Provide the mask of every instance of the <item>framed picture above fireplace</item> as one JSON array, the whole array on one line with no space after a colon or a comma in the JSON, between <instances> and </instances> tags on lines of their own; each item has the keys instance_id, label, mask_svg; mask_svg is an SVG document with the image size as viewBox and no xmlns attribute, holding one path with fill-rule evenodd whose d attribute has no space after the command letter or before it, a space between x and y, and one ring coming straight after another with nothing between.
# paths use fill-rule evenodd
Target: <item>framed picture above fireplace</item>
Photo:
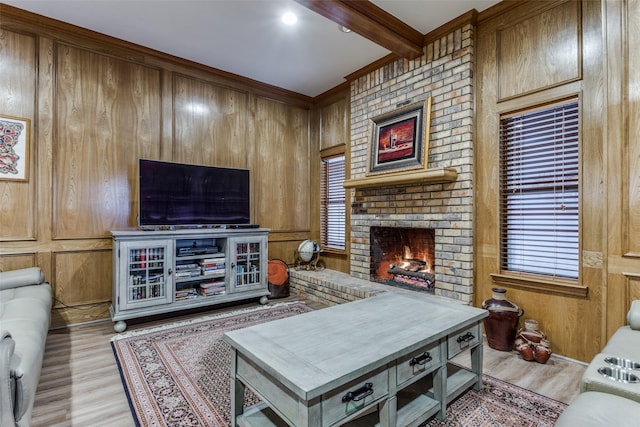
<instances>
[{"instance_id":1,"label":"framed picture above fireplace","mask_svg":"<svg viewBox=\"0 0 640 427\"><path fill-rule=\"evenodd\" d=\"M375 117L372 120L369 150L369 166L368 175L372 175L407 170L427 168L429 145L429 131L431 104L431 96L426 101L408 105L389 113Z\"/></svg>"}]
</instances>

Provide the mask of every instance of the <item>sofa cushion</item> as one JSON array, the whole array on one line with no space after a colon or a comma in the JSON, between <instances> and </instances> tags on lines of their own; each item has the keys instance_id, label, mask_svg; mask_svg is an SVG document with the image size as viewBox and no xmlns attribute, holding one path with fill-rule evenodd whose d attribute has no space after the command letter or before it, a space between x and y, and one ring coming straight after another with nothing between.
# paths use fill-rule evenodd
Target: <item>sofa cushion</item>
<instances>
[{"instance_id":1,"label":"sofa cushion","mask_svg":"<svg viewBox=\"0 0 640 427\"><path fill-rule=\"evenodd\" d=\"M598 392L586 392L578 395L565 410L560 416L555 424L555 427L596 427L605 426L628 427L637 427L640 414L640 403L619 396Z\"/></svg>"},{"instance_id":2,"label":"sofa cushion","mask_svg":"<svg viewBox=\"0 0 640 427\"><path fill-rule=\"evenodd\" d=\"M633 330L630 326L625 326L619 328L609 340L604 348L603 347L602 353L606 353L620 357L640 362L640 345L638 344L640 341L640 331Z\"/></svg>"},{"instance_id":3,"label":"sofa cushion","mask_svg":"<svg viewBox=\"0 0 640 427\"><path fill-rule=\"evenodd\" d=\"M17 408L16 421L34 406L32 400L38 385L49 324L52 295L51 287L46 282L39 285L0 290L0 335L10 335L15 343L15 348L10 363L11 369L18 382L22 396L24 400L16 402Z\"/></svg>"},{"instance_id":4,"label":"sofa cushion","mask_svg":"<svg viewBox=\"0 0 640 427\"><path fill-rule=\"evenodd\" d=\"M39 267L32 267L30 268L26 268L4 272L0 272L0 290L39 284L44 282L44 275Z\"/></svg>"}]
</instances>

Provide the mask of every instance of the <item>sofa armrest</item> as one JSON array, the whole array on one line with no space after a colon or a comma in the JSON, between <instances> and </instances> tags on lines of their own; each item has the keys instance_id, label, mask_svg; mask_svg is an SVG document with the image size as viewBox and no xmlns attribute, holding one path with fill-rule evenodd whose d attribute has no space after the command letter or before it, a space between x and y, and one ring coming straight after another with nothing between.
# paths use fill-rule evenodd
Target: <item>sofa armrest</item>
<instances>
[{"instance_id":1,"label":"sofa armrest","mask_svg":"<svg viewBox=\"0 0 640 427\"><path fill-rule=\"evenodd\" d=\"M630 309L627 315L627 322L631 328L631 329L636 330L640 330L640 299L632 301Z\"/></svg>"},{"instance_id":2,"label":"sofa armrest","mask_svg":"<svg viewBox=\"0 0 640 427\"><path fill-rule=\"evenodd\" d=\"M16 382L11 370L11 359L14 353L15 343L8 332L2 332L0 339L0 426L16 426L15 413L16 389Z\"/></svg>"},{"instance_id":3,"label":"sofa armrest","mask_svg":"<svg viewBox=\"0 0 640 427\"><path fill-rule=\"evenodd\" d=\"M1 290L39 284L44 282L44 275L39 267L31 267L22 269L0 272L0 290Z\"/></svg>"}]
</instances>

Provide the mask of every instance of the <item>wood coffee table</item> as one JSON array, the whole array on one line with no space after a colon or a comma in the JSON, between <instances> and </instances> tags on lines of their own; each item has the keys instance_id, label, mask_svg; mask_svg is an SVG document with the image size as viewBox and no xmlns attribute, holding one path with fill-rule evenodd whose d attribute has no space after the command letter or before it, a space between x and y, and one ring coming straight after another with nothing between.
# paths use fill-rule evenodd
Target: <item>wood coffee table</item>
<instances>
[{"instance_id":1,"label":"wood coffee table","mask_svg":"<svg viewBox=\"0 0 640 427\"><path fill-rule=\"evenodd\" d=\"M232 346L231 385L232 426L292 426L296 427L352 425L416 426L436 413L443 420L448 401L472 386L476 389L482 388L482 350L481 321L489 313L485 310L459 304L446 299L417 293L413 296L389 292L374 297L331 307L226 333L225 340ZM466 349L471 351L472 368L448 372L447 361ZM244 411L243 404L245 386L254 391L263 402Z\"/></svg>"}]
</instances>

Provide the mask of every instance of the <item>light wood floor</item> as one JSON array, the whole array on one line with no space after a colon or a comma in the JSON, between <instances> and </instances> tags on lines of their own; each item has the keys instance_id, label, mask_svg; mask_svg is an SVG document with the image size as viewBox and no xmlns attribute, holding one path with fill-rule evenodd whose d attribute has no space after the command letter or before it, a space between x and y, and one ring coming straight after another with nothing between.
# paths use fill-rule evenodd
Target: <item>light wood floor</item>
<instances>
[{"instance_id":1,"label":"light wood floor","mask_svg":"<svg viewBox=\"0 0 640 427\"><path fill-rule=\"evenodd\" d=\"M134 424L120 378L110 343L110 338L115 335L112 322L106 321L49 331L43 366L32 418L32 427L77 426L107 426L128 427ZM503 352L490 349L485 342L483 367L485 373L568 404L577 395L579 381L586 368L584 364L553 356L545 365L521 360L516 352ZM187 315L129 324L128 330L139 329L201 315L192 313ZM220 312L255 306L254 302L214 310ZM469 358L464 354L453 360L460 364L470 366ZM306 301L313 308L323 308L316 303ZM298 298L291 297L273 302L292 301Z\"/></svg>"}]
</instances>

